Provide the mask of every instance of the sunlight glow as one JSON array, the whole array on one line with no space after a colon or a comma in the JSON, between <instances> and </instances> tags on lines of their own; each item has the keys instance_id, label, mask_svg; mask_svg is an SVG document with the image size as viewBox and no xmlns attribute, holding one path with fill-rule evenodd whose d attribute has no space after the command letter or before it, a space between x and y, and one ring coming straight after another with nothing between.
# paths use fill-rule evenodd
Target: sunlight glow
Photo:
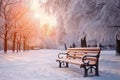
<instances>
[{"instance_id":1,"label":"sunlight glow","mask_svg":"<svg viewBox=\"0 0 120 80\"><path fill-rule=\"evenodd\" d=\"M30 7L30 9L34 11L39 10L39 0L31 0Z\"/></svg>"},{"instance_id":2,"label":"sunlight glow","mask_svg":"<svg viewBox=\"0 0 120 80\"><path fill-rule=\"evenodd\" d=\"M57 24L55 16L44 14L40 14L40 22L41 26L45 26L43 25L47 24L51 27L53 27Z\"/></svg>"},{"instance_id":3,"label":"sunlight glow","mask_svg":"<svg viewBox=\"0 0 120 80\"><path fill-rule=\"evenodd\" d=\"M35 12L33 16L35 17L33 18L39 19L40 18L40 14L37 12Z\"/></svg>"},{"instance_id":4,"label":"sunlight glow","mask_svg":"<svg viewBox=\"0 0 120 80\"><path fill-rule=\"evenodd\" d=\"M46 3L48 0L40 0L42 3Z\"/></svg>"},{"instance_id":5,"label":"sunlight glow","mask_svg":"<svg viewBox=\"0 0 120 80\"><path fill-rule=\"evenodd\" d=\"M44 25L48 24L46 25L50 25L48 26L51 27L51 28L56 26L57 22L56 21L56 17L54 15L45 13L45 11L41 9L40 10L40 5L39 1L41 1L43 3L47 2L47 0L32 0L32 3L30 4L30 8L33 14L33 17L37 19L38 20L39 18L40 22L40 27L44 27Z\"/></svg>"}]
</instances>

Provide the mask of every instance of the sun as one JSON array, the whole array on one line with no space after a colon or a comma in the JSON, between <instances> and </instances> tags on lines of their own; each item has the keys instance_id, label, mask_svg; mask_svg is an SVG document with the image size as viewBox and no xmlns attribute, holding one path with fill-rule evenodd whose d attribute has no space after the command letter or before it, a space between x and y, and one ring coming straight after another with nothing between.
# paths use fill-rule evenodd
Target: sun
<instances>
[{"instance_id":1,"label":"sun","mask_svg":"<svg viewBox=\"0 0 120 80\"><path fill-rule=\"evenodd\" d=\"M57 23L55 16L56 15L51 14L47 14L44 10L41 10L39 6L40 6L39 1L41 1L43 3L47 2L47 0L32 0L32 2L30 8L33 13L33 17L40 20L40 24L42 24L39 26L42 26L46 24L47 24L51 27L55 26Z\"/></svg>"},{"instance_id":2,"label":"sun","mask_svg":"<svg viewBox=\"0 0 120 80\"><path fill-rule=\"evenodd\" d=\"M50 14L46 13L46 11L45 10L40 8L40 4L43 3L45 3L49 0L32 0L30 7L31 12L32 10L32 15L34 18L35 19L40 21L40 27L45 27L43 26L47 24L47 26L48 24L50 28L51 28L55 27L57 23L56 18L57 17L53 14Z\"/></svg>"}]
</instances>

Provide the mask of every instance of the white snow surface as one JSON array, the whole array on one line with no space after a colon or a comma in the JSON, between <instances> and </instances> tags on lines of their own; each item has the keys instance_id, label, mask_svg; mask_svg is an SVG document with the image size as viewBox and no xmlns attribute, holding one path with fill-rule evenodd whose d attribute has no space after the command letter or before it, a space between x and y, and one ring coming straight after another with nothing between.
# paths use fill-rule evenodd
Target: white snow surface
<instances>
[{"instance_id":1,"label":"white snow surface","mask_svg":"<svg viewBox=\"0 0 120 80\"><path fill-rule=\"evenodd\" d=\"M6 54L2 52L4 51L0 51L0 80L120 80L120 56L116 56L116 54L114 50L108 51L101 51L100 62L99 69L100 75L98 78L97 76L83 77L84 73L84 70L78 66L76 65L71 64L70 63L69 68L59 68L58 66L58 62L56 62L57 57L58 53L63 52L65 51L59 50L48 50L44 49L42 50L33 50L25 52L13 53L10 51Z\"/></svg>"}]
</instances>

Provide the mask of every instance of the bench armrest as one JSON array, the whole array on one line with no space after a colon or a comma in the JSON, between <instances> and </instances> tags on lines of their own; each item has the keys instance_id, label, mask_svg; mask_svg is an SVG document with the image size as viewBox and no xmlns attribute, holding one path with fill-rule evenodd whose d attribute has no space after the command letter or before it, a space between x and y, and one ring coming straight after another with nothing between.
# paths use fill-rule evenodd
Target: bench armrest
<instances>
[{"instance_id":1,"label":"bench armrest","mask_svg":"<svg viewBox=\"0 0 120 80\"><path fill-rule=\"evenodd\" d=\"M59 59L66 57L68 54L67 52L63 53L59 53L58 56Z\"/></svg>"},{"instance_id":2,"label":"bench armrest","mask_svg":"<svg viewBox=\"0 0 120 80\"><path fill-rule=\"evenodd\" d=\"M90 65L90 62L93 61L97 62L98 57L99 59L98 55L84 55L82 58L82 60L83 64L87 65L85 66Z\"/></svg>"}]
</instances>

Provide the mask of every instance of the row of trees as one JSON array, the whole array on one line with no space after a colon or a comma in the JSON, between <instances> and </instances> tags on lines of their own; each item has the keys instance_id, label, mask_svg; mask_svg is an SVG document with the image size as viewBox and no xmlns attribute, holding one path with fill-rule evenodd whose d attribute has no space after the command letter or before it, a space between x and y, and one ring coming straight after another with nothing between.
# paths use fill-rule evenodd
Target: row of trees
<instances>
[{"instance_id":1,"label":"row of trees","mask_svg":"<svg viewBox=\"0 0 120 80\"><path fill-rule=\"evenodd\" d=\"M31 35L32 37L32 24L30 24L30 23L27 19L26 15L28 11L28 10L27 6L24 5L22 0L0 0L0 38L3 39L4 43L4 52L7 52L8 48L8 42L11 42L12 44L12 50L14 53L16 49L17 51L17 52L22 49L24 50L24 51L28 49L28 47L29 43L28 45Z\"/></svg>"}]
</instances>

